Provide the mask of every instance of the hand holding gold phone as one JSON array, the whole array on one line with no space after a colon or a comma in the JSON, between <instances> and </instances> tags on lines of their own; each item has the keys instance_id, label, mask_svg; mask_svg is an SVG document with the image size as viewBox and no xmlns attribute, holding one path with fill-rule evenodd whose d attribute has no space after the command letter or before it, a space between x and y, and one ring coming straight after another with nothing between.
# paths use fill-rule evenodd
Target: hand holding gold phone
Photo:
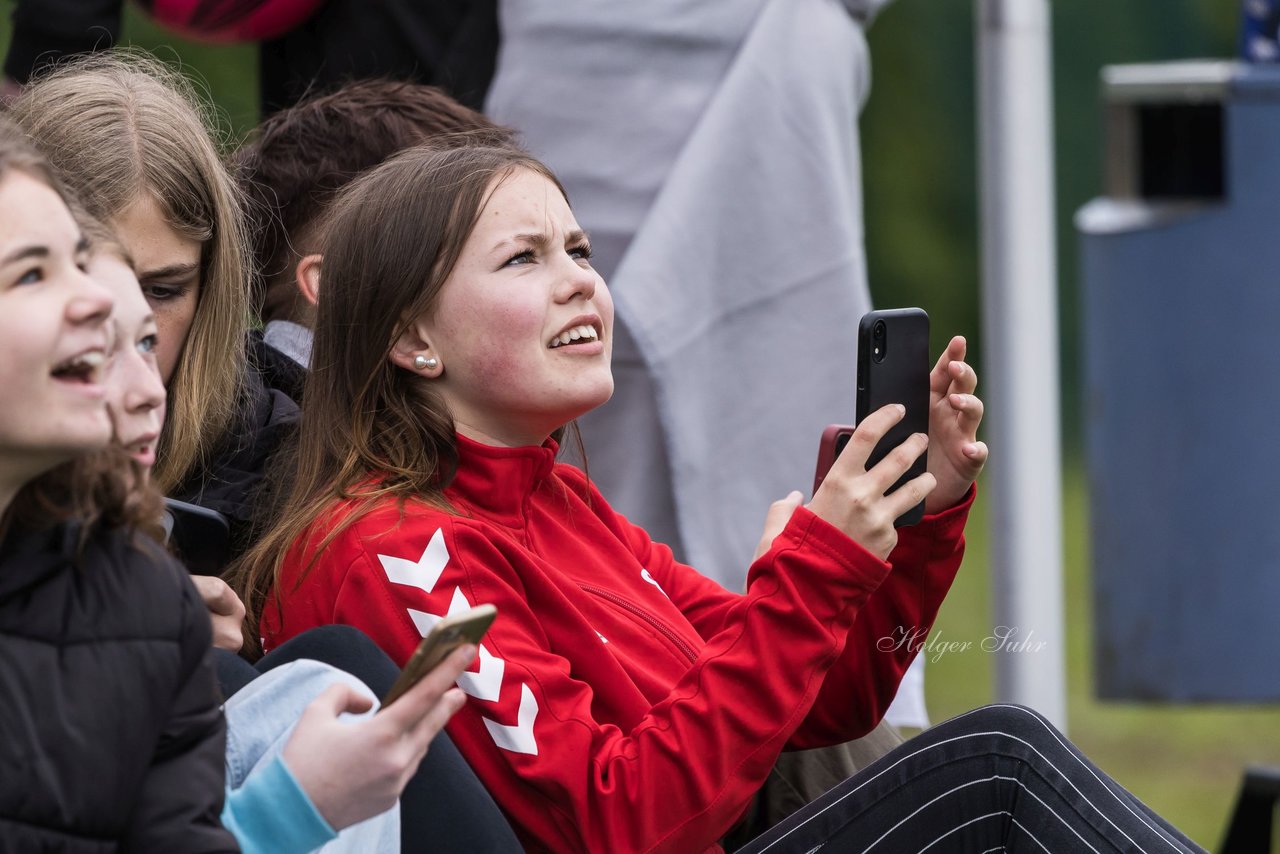
<instances>
[{"instance_id":1,"label":"hand holding gold phone","mask_svg":"<svg viewBox=\"0 0 1280 854\"><path fill-rule=\"evenodd\" d=\"M454 650L466 644L478 645L497 615L497 608L491 604L481 604L468 610L447 616L439 621L424 637L415 651L404 667L401 674L382 701L384 708L392 703L443 661Z\"/></svg>"}]
</instances>

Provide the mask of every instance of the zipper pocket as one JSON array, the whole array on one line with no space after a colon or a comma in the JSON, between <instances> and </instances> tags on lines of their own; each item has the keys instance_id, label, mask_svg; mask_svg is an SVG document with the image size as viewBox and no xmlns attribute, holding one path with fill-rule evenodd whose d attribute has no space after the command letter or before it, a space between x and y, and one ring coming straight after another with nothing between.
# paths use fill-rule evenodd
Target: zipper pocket
<instances>
[{"instance_id":1,"label":"zipper pocket","mask_svg":"<svg viewBox=\"0 0 1280 854\"><path fill-rule=\"evenodd\" d=\"M644 621L666 638L693 663L697 658L697 654L691 645L677 634L673 630L644 609L621 596L608 590L589 584L578 584L582 590L616 604Z\"/></svg>"}]
</instances>

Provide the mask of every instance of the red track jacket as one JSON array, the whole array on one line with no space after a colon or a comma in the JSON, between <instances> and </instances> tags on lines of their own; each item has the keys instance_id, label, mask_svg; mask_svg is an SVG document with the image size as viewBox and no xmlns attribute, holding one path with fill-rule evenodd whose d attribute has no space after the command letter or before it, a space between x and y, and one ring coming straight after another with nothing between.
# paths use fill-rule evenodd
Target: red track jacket
<instances>
[{"instance_id":1,"label":"red track jacket","mask_svg":"<svg viewBox=\"0 0 1280 854\"><path fill-rule=\"evenodd\" d=\"M341 622L363 629L402 666L427 630L442 616L480 603L495 603L499 614L470 670L457 683L471 698L447 731L530 849L557 851L711 851L748 805L781 751L840 743L866 734L880 721L913 655L906 645L877 642L931 624L962 559L964 526L973 492L960 506L901 531L899 544L886 564L802 507L767 552L750 567L747 595L733 594L686 566L611 509L578 469L553 462L557 447L491 448L459 437L461 466L447 494L458 515L410 501L401 512L391 500L337 536L299 586L297 582L317 543L352 509L339 505L294 546L283 569L280 610L268 605L260 626L268 649L314 626Z\"/></svg>"}]
</instances>

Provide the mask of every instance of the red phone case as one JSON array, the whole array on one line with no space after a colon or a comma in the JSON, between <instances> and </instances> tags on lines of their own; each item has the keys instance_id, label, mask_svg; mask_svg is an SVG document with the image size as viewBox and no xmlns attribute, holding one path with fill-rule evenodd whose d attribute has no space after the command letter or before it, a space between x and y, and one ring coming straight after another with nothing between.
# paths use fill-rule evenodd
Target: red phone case
<instances>
[{"instance_id":1,"label":"red phone case","mask_svg":"<svg viewBox=\"0 0 1280 854\"><path fill-rule=\"evenodd\" d=\"M824 430L821 438L812 492L816 493L830 469L848 441L855 429L853 425L828 425Z\"/></svg>"}]
</instances>

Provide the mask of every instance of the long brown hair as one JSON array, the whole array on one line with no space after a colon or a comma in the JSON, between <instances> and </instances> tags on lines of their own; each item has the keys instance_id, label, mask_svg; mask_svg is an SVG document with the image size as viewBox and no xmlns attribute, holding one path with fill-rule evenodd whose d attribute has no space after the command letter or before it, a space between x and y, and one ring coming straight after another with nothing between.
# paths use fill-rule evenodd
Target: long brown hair
<instances>
[{"instance_id":1,"label":"long brown hair","mask_svg":"<svg viewBox=\"0 0 1280 854\"><path fill-rule=\"evenodd\" d=\"M185 77L143 53L112 51L78 58L31 82L9 112L42 151L91 215L109 224L143 192L155 196L169 224L179 233L202 244L200 287L196 313L168 389L168 407L152 478L162 491L170 491L198 473L232 429L246 362L249 266L240 192L221 161L213 136L216 126L212 113Z\"/></svg>"},{"instance_id":2,"label":"long brown hair","mask_svg":"<svg viewBox=\"0 0 1280 854\"><path fill-rule=\"evenodd\" d=\"M80 529L79 548L83 548L93 530L122 528L130 533L143 533L152 539L157 548L163 535L158 523L163 512L163 501L159 493L149 484L146 471L120 447L112 446L85 454L48 471L24 485L0 517L0 542L15 528L21 530L37 530L70 521L76 522Z\"/></svg>"},{"instance_id":3,"label":"long brown hair","mask_svg":"<svg viewBox=\"0 0 1280 854\"><path fill-rule=\"evenodd\" d=\"M43 183L52 189L69 208L74 202L69 196L64 185L47 160L14 122L5 113L0 113L0 179L11 170L19 171Z\"/></svg>"},{"instance_id":4,"label":"long brown hair","mask_svg":"<svg viewBox=\"0 0 1280 854\"><path fill-rule=\"evenodd\" d=\"M247 637L256 639L262 612L287 552L304 536L311 559L304 576L335 536L387 497L420 500L448 510L443 491L453 479L458 461L453 418L431 381L396 366L389 358L394 343L413 321L432 310L488 198L498 183L518 168L532 170L561 187L548 168L527 154L510 147L426 148L409 149L353 182L337 198L323 234L323 289L317 317L310 374L305 385L300 429L276 524L230 572L230 582L246 605ZM358 501L339 528L308 530L333 503L349 499Z\"/></svg>"}]
</instances>

